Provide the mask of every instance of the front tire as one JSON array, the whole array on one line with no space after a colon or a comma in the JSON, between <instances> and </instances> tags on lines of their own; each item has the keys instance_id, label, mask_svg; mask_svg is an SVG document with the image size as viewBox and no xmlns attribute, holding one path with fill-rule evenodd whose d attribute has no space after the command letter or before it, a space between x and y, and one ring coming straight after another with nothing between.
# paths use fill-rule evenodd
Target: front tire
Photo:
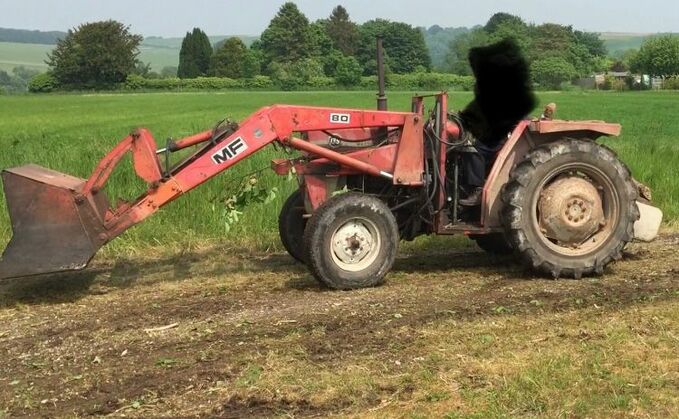
<instances>
[{"instance_id":1,"label":"front tire","mask_svg":"<svg viewBox=\"0 0 679 419\"><path fill-rule=\"evenodd\" d=\"M319 207L308 222L304 236L306 261L313 275L320 281L331 288L344 290L376 286L381 283L392 267L396 257L399 240L398 226L390 209L383 201L368 195L350 192L332 197Z\"/></svg>"},{"instance_id":2,"label":"front tire","mask_svg":"<svg viewBox=\"0 0 679 419\"><path fill-rule=\"evenodd\" d=\"M303 238L307 220L304 216L305 212L303 191L300 188L290 195L284 204L279 215L278 225L279 229L279 235L282 243L287 252L295 259L301 263L305 263L304 257L304 243Z\"/></svg>"},{"instance_id":3,"label":"front tire","mask_svg":"<svg viewBox=\"0 0 679 419\"><path fill-rule=\"evenodd\" d=\"M583 275L603 273L604 268L612 261L620 259L625 245L633 239L634 222L640 217L636 203L637 191L632 182L629 170L617 157L613 151L592 141L565 139L535 148L510 172L510 181L503 187L502 196L504 207L502 217L507 239L525 264L542 273L557 277L579 278Z\"/></svg>"}]
</instances>

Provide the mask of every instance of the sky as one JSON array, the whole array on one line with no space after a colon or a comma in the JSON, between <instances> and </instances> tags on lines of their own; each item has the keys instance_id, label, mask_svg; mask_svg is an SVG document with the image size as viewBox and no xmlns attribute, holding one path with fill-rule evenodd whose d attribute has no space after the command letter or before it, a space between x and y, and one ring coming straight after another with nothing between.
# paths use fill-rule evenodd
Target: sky
<instances>
[{"instance_id":1,"label":"sky","mask_svg":"<svg viewBox=\"0 0 679 419\"><path fill-rule=\"evenodd\" d=\"M599 32L631 32L636 33L679 32L679 0L503 0L436 0L427 2L408 0L294 0L301 10L311 21L327 17L336 4L342 4L348 11L353 21L361 23L378 17L426 27L436 24L443 27L472 26L485 23L492 14L502 11L518 15L528 22L539 23L549 22L573 25L576 29ZM148 36L180 37L197 25L210 35L260 35L285 0L255 0L247 1L223 0L0 0L0 27L45 30L66 30L86 22L109 19L115 19L131 26L133 32Z\"/></svg>"}]
</instances>

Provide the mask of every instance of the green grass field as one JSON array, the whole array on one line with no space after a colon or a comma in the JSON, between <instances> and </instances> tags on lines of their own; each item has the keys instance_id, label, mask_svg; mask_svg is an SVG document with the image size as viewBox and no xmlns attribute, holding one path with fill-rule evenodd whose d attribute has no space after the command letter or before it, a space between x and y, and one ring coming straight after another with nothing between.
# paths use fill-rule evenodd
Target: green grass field
<instances>
[{"instance_id":1,"label":"green grass field","mask_svg":"<svg viewBox=\"0 0 679 419\"><path fill-rule=\"evenodd\" d=\"M6 42L0 42L0 69L9 72L14 68L20 66L41 71L46 71L48 67L45 61L47 58L47 54L53 50L54 45L31 44ZM139 59L146 63L150 63L152 70L159 71L166 66L177 66L179 57L179 48L142 44L140 47L140 52Z\"/></svg>"},{"instance_id":2,"label":"green grass field","mask_svg":"<svg viewBox=\"0 0 679 419\"><path fill-rule=\"evenodd\" d=\"M510 258L487 254L474 247L451 248L439 238L430 241L437 246L408 246L401 254L383 287L333 293L321 287L304 266L281 252L277 241L276 222L279 206L295 185L266 171L261 181L282 191L272 206L253 205L230 233L225 233L219 199L227 182L257 168L267 167L274 150L266 150L167 207L119 239L84 272L0 281L0 417L73 417L106 415L132 417L305 417L504 418L508 417L669 418L679 412L679 361L677 351L679 323L678 234L669 230L652 243L630 243L623 260L608 267L604 277L554 281L530 275ZM307 93L225 92L202 93L0 96L0 168L33 162L84 177L116 142L136 126L148 126L160 141L202 130L227 115L240 120L264 104L287 103L373 108L375 95L365 92ZM676 117L679 92L644 93L542 93L541 102L556 101L562 118L602 119L624 123L623 137L606 140L632 168L638 178L654 188L656 201L674 224L679 216L677 181L679 122ZM129 173L114 178L113 195L133 195L133 176ZM3 198L0 194L0 250L10 235ZM408 109L410 93L390 93L391 110ZM458 109L471 99L471 93L454 93L453 106Z\"/></svg>"},{"instance_id":3,"label":"green grass field","mask_svg":"<svg viewBox=\"0 0 679 419\"><path fill-rule=\"evenodd\" d=\"M310 92L292 93L270 92L221 92L214 93L116 94L26 96L0 97L0 168L11 167L31 162L81 177L87 177L101 157L134 127L145 126L151 129L160 145L168 137L178 138L210 127L217 121L227 116L239 121L262 106L278 103L373 108L374 95L364 92ZM674 92L653 93L547 93L539 95L541 102L556 101L559 107L558 116L565 119L591 119L617 121L623 124L623 136L605 140L632 169L635 176L653 189L655 202L665 211L667 222L674 223L679 216L679 188L675 178L679 164L679 121L675 116L679 107L679 94ZM225 187L244 174L268 165L269 160L279 154L269 148L167 207L146 222L128 232L121 239L113 242L109 250L129 252L155 245L184 247L221 239L264 249L278 246L276 222L280 205L297 185L264 170L260 180L267 187L277 186L280 193L273 204L249 206L241 221L227 235L225 231L223 208L218 200L225 195ZM108 196L134 198L141 190L131 171L115 173ZM4 246L11 233L3 197L0 193L0 246ZM390 108L396 110L407 110L411 94L390 92ZM453 93L453 105L457 110L471 100L471 93Z\"/></svg>"},{"instance_id":4,"label":"green grass field","mask_svg":"<svg viewBox=\"0 0 679 419\"><path fill-rule=\"evenodd\" d=\"M48 67L44 62L47 58L47 53L53 49L53 46L47 45L4 42L0 42L0 69L5 71L11 74L12 69L16 67L23 66L27 68L42 71L46 71Z\"/></svg>"}]
</instances>

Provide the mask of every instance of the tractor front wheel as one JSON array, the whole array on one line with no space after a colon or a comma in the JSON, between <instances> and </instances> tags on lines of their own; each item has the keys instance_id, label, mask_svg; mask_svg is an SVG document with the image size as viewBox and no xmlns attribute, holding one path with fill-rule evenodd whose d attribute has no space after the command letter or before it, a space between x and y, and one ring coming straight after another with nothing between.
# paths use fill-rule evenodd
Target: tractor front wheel
<instances>
[{"instance_id":1,"label":"tractor front wheel","mask_svg":"<svg viewBox=\"0 0 679 419\"><path fill-rule=\"evenodd\" d=\"M305 263L304 258L304 252L303 237L307 221L304 217L305 212L303 191L299 189L290 195L284 204L280 213L278 222L280 239L287 252L295 259L300 262Z\"/></svg>"},{"instance_id":2,"label":"tractor front wheel","mask_svg":"<svg viewBox=\"0 0 679 419\"><path fill-rule=\"evenodd\" d=\"M543 273L556 277L579 278L583 275L602 273L607 264L622 257L622 251L626 244L633 239L634 224L640 215L636 203L637 191L631 179L629 169L618 159L613 151L592 141L575 139L564 139L535 148L510 172L510 181L503 187L502 196L504 207L502 216L508 242L527 265Z\"/></svg>"},{"instance_id":3,"label":"tractor front wheel","mask_svg":"<svg viewBox=\"0 0 679 419\"><path fill-rule=\"evenodd\" d=\"M311 271L316 278L330 288L347 290L375 286L383 282L385 276L390 270L395 260L399 241L399 235L397 223L389 207L382 201L374 197L358 193L345 193L331 198L317 209L307 224L304 236L306 260Z\"/></svg>"}]
</instances>

